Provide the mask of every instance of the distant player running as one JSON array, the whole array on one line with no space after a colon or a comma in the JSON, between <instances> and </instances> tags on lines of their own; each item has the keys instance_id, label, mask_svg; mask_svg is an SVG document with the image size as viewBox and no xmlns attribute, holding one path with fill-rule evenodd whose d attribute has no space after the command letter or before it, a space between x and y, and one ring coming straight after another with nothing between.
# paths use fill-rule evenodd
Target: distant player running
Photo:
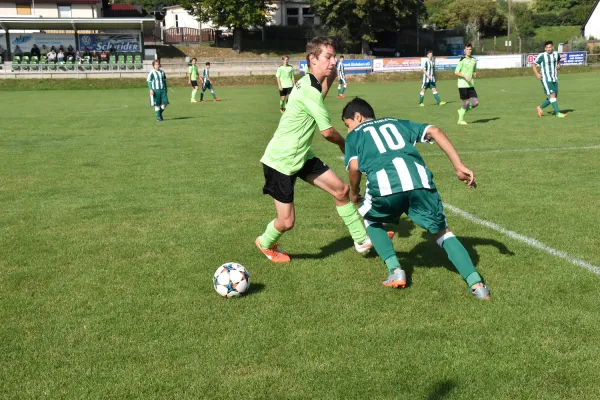
<instances>
[{"instance_id":1,"label":"distant player running","mask_svg":"<svg viewBox=\"0 0 600 400\"><path fill-rule=\"evenodd\" d=\"M285 112L285 106L287 102L287 97L291 92L295 84L294 69L289 63L289 56L282 56L283 64L277 70L276 75L279 91L280 96L280 100L279 104L281 113Z\"/></svg>"},{"instance_id":2,"label":"distant player running","mask_svg":"<svg viewBox=\"0 0 600 400\"><path fill-rule=\"evenodd\" d=\"M255 243L258 249L272 262L283 263L291 261L289 255L279 248L277 242L284 232L291 230L295 224L294 186L298 177L308 183L317 187L333 196L338 213L346 225L355 243L355 249L362 254L367 253L372 245L355 207L348 197L348 186L325 164L312 152L311 146L316 127L326 140L337 145L344 152L344 139L332 125L323 101L336 77L336 53L332 40L316 37L307 44L307 61L309 72L297 82L290 95L286 110L273 137L269 143L262 158L265 181L263 193L273 197L277 215L276 219L268 224L263 234L256 239Z\"/></svg>"},{"instance_id":3,"label":"distant player running","mask_svg":"<svg viewBox=\"0 0 600 400\"><path fill-rule=\"evenodd\" d=\"M157 121L163 121L163 113L169 103L167 95L167 81L165 72L160 67L160 61L155 59L152 63L153 69L148 75L147 80L147 84L149 89L151 106L153 106L157 117Z\"/></svg>"},{"instance_id":4,"label":"distant player running","mask_svg":"<svg viewBox=\"0 0 600 400\"><path fill-rule=\"evenodd\" d=\"M467 125L467 123L464 119L466 113L472 109L476 108L479 104L477 93L474 87L474 80L477 76L476 68L477 60L471 56L472 50L472 46L469 42L464 49L464 55L460 60L455 70L455 75L458 76L458 85L460 98L462 102L462 107L458 111L459 117L458 124L463 125Z\"/></svg>"},{"instance_id":5,"label":"distant player running","mask_svg":"<svg viewBox=\"0 0 600 400\"><path fill-rule=\"evenodd\" d=\"M204 94L204 93L207 89L210 90L212 96L214 101L220 101L221 99L217 97L216 96L215 92L214 92L212 83L210 79L210 66L211 66L210 62L206 62L205 67L202 78L203 83L200 98L200 102L203 102Z\"/></svg>"},{"instance_id":6,"label":"distant player running","mask_svg":"<svg viewBox=\"0 0 600 400\"><path fill-rule=\"evenodd\" d=\"M422 72L423 70L423 77L421 91L420 93L419 106L423 107L424 103L423 102L426 90L429 88L431 89L434 97L438 105L442 106L447 103L442 101L441 100L436 87L435 66L435 62L433 58L433 54L430 49L427 53L427 59L423 65Z\"/></svg>"},{"instance_id":7,"label":"distant player running","mask_svg":"<svg viewBox=\"0 0 600 400\"><path fill-rule=\"evenodd\" d=\"M561 113L557 102L558 90L558 71L561 67L560 60L560 55L554 51L552 40L545 43L545 52L539 54L532 66L532 68L537 78L541 80L545 95L547 96L546 100L539 106L537 106L537 112L539 117L543 116L543 109L549 105L552 105L556 117L563 118L568 115L565 113ZM541 69L541 75L538 71L538 65Z\"/></svg>"},{"instance_id":8,"label":"distant player running","mask_svg":"<svg viewBox=\"0 0 600 400\"><path fill-rule=\"evenodd\" d=\"M344 57L345 56L341 55L338 62L337 67L337 73L339 78L338 87L338 98L345 98L344 94L347 88L347 80L345 75L344 64Z\"/></svg>"},{"instance_id":9,"label":"distant player running","mask_svg":"<svg viewBox=\"0 0 600 400\"><path fill-rule=\"evenodd\" d=\"M191 95L191 103L197 103L196 96L198 89L198 82L199 72L198 68L196 64L197 60L196 58L192 58L191 63L192 61L192 63L189 68L189 80L188 82L193 88Z\"/></svg>"},{"instance_id":10,"label":"distant player running","mask_svg":"<svg viewBox=\"0 0 600 400\"><path fill-rule=\"evenodd\" d=\"M416 224L432 233L435 237L437 244L445 250L450 260L471 289L472 295L479 299L489 299L490 293L475 269L469 254L447 225L440 196L432 180L432 174L414 145L418 142L436 142L449 158L459 179L472 188L476 187L475 175L461 161L455 149L442 130L432 125L415 123L411 121L388 118L375 119L375 114L371 106L364 100L357 98L347 104L342 113L342 118L349 131L346 141L345 161L349 175L351 201L360 204L359 212L364 218L368 234L376 251L388 268L389 276L383 283L386 287L402 288L406 286L406 275L399 262L390 239L384 228L385 223L397 224L404 213ZM363 173L367 175L367 181L364 199L360 195L360 183Z\"/></svg>"}]
</instances>

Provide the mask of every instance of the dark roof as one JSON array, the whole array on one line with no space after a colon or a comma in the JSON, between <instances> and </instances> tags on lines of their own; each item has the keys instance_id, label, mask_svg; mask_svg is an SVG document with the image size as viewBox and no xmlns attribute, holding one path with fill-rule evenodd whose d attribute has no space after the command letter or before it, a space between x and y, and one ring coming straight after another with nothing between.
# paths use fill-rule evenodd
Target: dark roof
<instances>
[{"instance_id":1,"label":"dark roof","mask_svg":"<svg viewBox=\"0 0 600 400\"><path fill-rule=\"evenodd\" d=\"M588 22L598 6L600 2L600 0L596 0L596 1L592 8L590 13L583 24L581 29L584 30Z\"/></svg>"}]
</instances>

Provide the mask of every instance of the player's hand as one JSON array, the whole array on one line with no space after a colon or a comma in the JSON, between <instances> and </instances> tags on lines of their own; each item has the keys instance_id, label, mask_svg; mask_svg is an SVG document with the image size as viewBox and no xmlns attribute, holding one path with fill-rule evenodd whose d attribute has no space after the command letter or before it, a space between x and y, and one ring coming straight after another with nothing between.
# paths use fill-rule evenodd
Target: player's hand
<instances>
[{"instance_id":1,"label":"player's hand","mask_svg":"<svg viewBox=\"0 0 600 400\"><path fill-rule=\"evenodd\" d=\"M349 196L351 201L355 204L358 205L362 204L363 198L359 193L356 193L350 192Z\"/></svg>"},{"instance_id":2,"label":"player's hand","mask_svg":"<svg viewBox=\"0 0 600 400\"><path fill-rule=\"evenodd\" d=\"M475 188L478 186L477 185L474 173L464 165L461 165L455 168L455 169L457 177L470 188Z\"/></svg>"},{"instance_id":3,"label":"player's hand","mask_svg":"<svg viewBox=\"0 0 600 400\"><path fill-rule=\"evenodd\" d=\"M150 90L150 95L154 95L154 91L152 90Z\"/></svg>"},{"instance_id":4,"label":"player's hand","mask_svg":"<svg viewBox=\"0 0 600 400\"><path fill-rule=\"evenodd\" d=\"M470 83L472 79L471 78L467 76L466 78L465 76L465 80Z\"/></svg>"},{"instance_id":5,"label":"player's hand","mask_svg":"<svg viewBox=\"0 0 600 400\"><path fill-rule=\"evenodd\" d=\"M477 72L474 72L473 75L474 78L477 78L478 74Z\"/></svg>"},{"instance_id":6,"label":"player's hand","mask_svg":"<svg viewBox=\"0 0 600 400\"><path fill-rule=\"evenodd\" d=\"M541 80L542 79L542 75L539 73L536 74L537 79Z\"/></svg>"},{"instance_id":7,"label":"player's hand","mask_svg":"<svg viewBox=\"0 0 600 400\"><path fill-rule=\"evenodd\" d=\"M279 89L281 91L284 89L280 86Z\"/></svg>"}]
</instances>

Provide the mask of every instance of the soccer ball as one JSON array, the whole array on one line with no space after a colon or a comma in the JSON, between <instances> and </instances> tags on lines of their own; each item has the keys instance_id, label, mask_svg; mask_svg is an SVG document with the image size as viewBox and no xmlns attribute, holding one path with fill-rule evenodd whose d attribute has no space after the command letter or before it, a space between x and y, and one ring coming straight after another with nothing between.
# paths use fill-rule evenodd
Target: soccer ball
<instances>
[{"instance_id":1,"label":"soccer ball","mask_svg":"<svg viewBox=\"0 0 600 400\"><path fill-rule=\"evenodd\" d=\"M214 275L213 282L214 287L218 294L226 298L235 297L239 296L247 290L250 285L249 274L246 270L245 267L237 263L231 262L222 265L217 269Z\"/></svg>"}]
</instances>

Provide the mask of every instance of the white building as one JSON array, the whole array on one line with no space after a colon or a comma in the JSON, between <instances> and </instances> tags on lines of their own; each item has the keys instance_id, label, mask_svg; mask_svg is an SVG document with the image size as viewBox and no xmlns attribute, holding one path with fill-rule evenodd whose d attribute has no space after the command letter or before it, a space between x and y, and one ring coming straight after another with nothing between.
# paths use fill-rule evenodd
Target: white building
<instances>
[{"instance_id":1,"label":"white building","mask_svg":"<svg viewBox=\"0 0 600 400\"><path fill-rule=\"evenodd\" d=\"M584 36L589 39L591 35L592 36L597 39L600 39L600 0L597 0L594 5L590 14L585 22L583 26Z\"/></svg>"},{"instance_id":2,"label":"white building","mask_svg":"<svg viewBox=\"0 0 600 400\"><path fill-rule=\"evenodd\" d=\"M33 17L38 16L42 18L97 18L102 17L102 4L101 0L32 0L34 1L0 2L0 16L5 17L15 17L22 16Z\"/></svg>"},{"instance_id":3,"label":"white building","mask_svg":"<svg viewBox=\"0 0 600 400\"><path fill-rule=\"evenodd\" d=\"M173 6L165 7L165 15L163 21L163 29L180 28L185 28L206 29L215 28L211 22L199 22L196 17L189 14L186 9L179 5L175 5Z\"/></svg>"}]
</instances>

